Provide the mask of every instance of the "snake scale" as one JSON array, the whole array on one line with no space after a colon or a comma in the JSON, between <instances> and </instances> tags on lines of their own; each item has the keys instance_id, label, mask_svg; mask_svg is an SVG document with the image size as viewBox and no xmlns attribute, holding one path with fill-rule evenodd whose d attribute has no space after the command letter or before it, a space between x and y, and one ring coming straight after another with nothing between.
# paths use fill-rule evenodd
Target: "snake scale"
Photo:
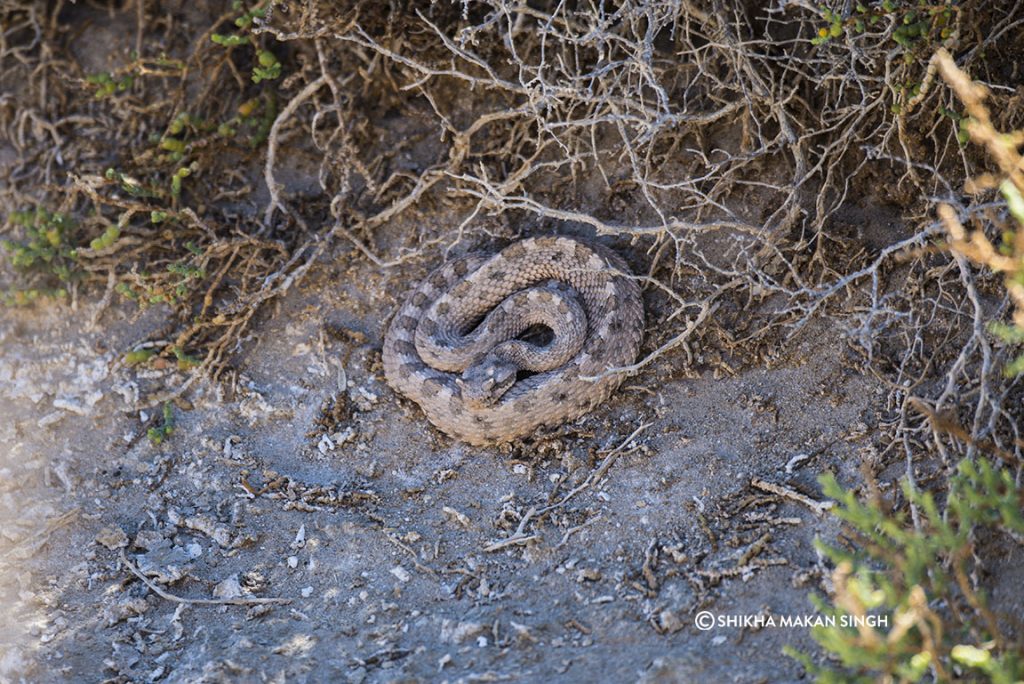
<instances>
[{"instance_id":1,"label":"snake scale","mask_svg":"<svg viewBox=\"0 0 1024 684\"><path fill-rule=\"evenodd\" d=\"M417 403L435 426L451 436L473 445L505 442L526 436L540 427L556 425L577 418L606 400L622 381L624 374L603 372L635 362L644 329L644 311L639 288L622 258L604 247L567 237L543 237L521 240L492 255L470 254L445 263L408 294L386 332L382 355L386 380L395 390ZM541 345L537 332L546 330L550 340Z\"/></svg>"}]
</instances>

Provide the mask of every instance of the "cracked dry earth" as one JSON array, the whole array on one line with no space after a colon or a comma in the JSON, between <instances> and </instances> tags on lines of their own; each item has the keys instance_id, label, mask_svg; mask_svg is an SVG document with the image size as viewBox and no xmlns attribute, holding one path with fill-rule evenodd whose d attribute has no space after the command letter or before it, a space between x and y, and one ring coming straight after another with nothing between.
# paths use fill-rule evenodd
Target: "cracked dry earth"
<instances>
[{"instance_id":1,"label":"cracked dry earth","mask_svg":"<svg viewBox=\"0 0 1024 684\"><path fill-rule=\"evenodd\" d=\"M432 264L380 273L343 245L257 324L233 383L197 383L175 403L175 433L157 446L144 433L163 418L152 396L185 380L174 368L130 369L118 359L167 313L116 306L98 315L93 302L0 312L0 489L0 592L0 679L7 681L350 681L794 681L802 669L780 651L786 643L813 648L805 629L696 630L692 617L700 610L732 614L809 614L808 592L821 587L823 569L812 540L835 537L838 525L819 510L816 477L827 468L853 479L859 451L868 447L883 389L845 365L845 344L836 330L814 324L786 343L769 364L711 363L717 351L699 348L663 356L619 390L610 402L570 426L506 449L466 447L429 428L421 412L385 386L379 354L386 317L406 283Z\"/></svg>"}]
</instances>

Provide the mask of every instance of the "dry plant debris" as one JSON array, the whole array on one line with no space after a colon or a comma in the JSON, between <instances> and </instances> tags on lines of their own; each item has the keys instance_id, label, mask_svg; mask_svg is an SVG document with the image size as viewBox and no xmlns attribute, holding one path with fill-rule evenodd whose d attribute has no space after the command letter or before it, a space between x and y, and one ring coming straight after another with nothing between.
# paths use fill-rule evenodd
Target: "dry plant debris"
<instances>
[{"instance_id":1,"label":"dry plant debris","mask_svg":"<svg viewBox=\"0 0 1024 684\"><path fill-rule=\"evenodd\" d=\"M1 275L4 305L23 306L51 295L66 302L66 315L103 327L108 311L131 299L152 315L140 337L117 354L138 375L133 409L170 406L206 378L234 390L262 317L321 267L337 259L350 275L369 263L384 294L451 252L493 247L526 233L595 233L629 257L645 290L652 321L644 358L629 369L641 390L705 370L723 379L779 363L782 347L816 324L839 325L851 341L846 365L884 385L881 415L862 454L866 492L921 520L916 505L891 485L902 474L916 491L940 491L960 458L991 452L1020 467L1021 383L1007 376L1019 339L993 337L987 323L1007 319L1021 325L1020 259L1024 230L1006 231L1024 212L1019 152L1024 114L1015 82L1022 3L954 2L643 2L601 3L296 1L67 3L0 0L0 231L8 252ZM826 505L764 474L734 520L700 498L689 509L704 539L688 546L664 533L621 555L632 576L615 585L649 603L650 624L665 635L681 630L678 614L657 604L668 576L684 576L704 602L715 584L788 562L778 549L777 530L801 526L785 502L823 512ZM634 433L587 470L560 474L547 502L509 499L476 549L495 561L532 553L557 515L556 550L567 552L605 516L578 504L619 471L611 466L650 439L671 411L661 406L652 418L632 416ZM307 514L352 509L419 568L424 554L392 533L375 487L325 485L271 472L236 476L238 498ZM337 425L380 409L348 391L348 356L334 403L326 402L309 435L333 455ZM568 461L573 453L551 444L588 439L589 425L514 447L531 476L545 458ZM454 593L491 593L472 554L456 583ZM406 657L405 649L385 649L358 659L363 672ZM176 454L163 460L151 489L163 493L181 464ZM484 516L455 504L449 528L467 530ZM460 468L445 466L430 486L458 486ZM546 638L516 621L517 644ZM351 372L373 375L372 360L351 361ZM379 320L390 304L386 295L374 302ZM464 632L486 639L483 623ZM109 60L89 43L109 44Z\"/></svg>"}]
</instances>

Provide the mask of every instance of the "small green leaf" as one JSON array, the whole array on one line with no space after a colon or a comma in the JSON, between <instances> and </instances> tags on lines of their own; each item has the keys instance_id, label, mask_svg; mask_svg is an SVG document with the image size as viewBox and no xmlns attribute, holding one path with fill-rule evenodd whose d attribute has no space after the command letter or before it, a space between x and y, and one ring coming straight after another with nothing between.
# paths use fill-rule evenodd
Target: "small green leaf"
<instances>
[{"instance_id":1,"label":"small green leaf","mask_svg":"<svg viewBox=\"0 0 1024 684\"><path fill-rule=\"evenodd\" d=\"M961 645L954 646L951 652L951 657L958 662L971 667L985 668L991 664L991 654L987 651L983 650L971 645Z\"/></svg>"},{"instance_id":2,"label":"small green leaf","mask_svg":"<svg viewBox=\"0 0 1024 684\"><path fill-rule=\"evenodd\" d=\"M1014 184L1008 178L1000 184L999 188L1001 193L1007 202L1010 213L1019 224L1024 226L1024 198Z\"/></svg>"}]
</instances>

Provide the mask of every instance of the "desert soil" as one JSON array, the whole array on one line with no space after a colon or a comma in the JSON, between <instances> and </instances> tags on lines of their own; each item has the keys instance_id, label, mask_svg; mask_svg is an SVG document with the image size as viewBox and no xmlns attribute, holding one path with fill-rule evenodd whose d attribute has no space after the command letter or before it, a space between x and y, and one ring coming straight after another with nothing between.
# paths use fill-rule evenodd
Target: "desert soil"
<instances>
[{"instance_id":1,"label":"desert soil","mask_svg":"<svg viewBox=\"0 0 1024 684\"><path fill-rule=\"evenodd\" d=\"M822 513L816 477L827 469L855 479L858 450L869 448L887 390L856 369L841 331L826 323L811 325L755 364L743 359L742 345L728 356L699 344L660 359L633 378L604 406L570 426L507 448L469 448L429 428L421 412L384 385L379 360L382 331L404 285L431 265L415 262L382 272L341 244L257 325L235 383L196 383L176 402L174 433L156 446L143 433L163 420L158 406L135 411L140 399L185 380L174 367L137 372L118 359L162 314L118 305L99 312L96 303L4 311L0 320L3 505L3 677L28 680L201 681L634 681L786 681L800 678L801 667L780 652L785 643L811 648L807 629L695 628L698 611L739 615L813 615L808 596L828 576L813 540L835 538L838 523ZM196 604L196 600L238 599L237 604ZM139 580L144 572L164 595Z\"/></svg>"},{"instance_id":2,"label":"desert soil","mask_svg":"<svg viewBox=\"0 0 1024 684\"><path fill-rule=\"evenodd\" d=\"M731 292L687 340L628 379L610 401L579 421L505 447L469 448L430 428L421 411L386 387L379 362L383 331L402 294L452 251L498 247L519 235L588 234L585 226L512 213L471 223L458 243L453 229L466 217L433 200L401 214L373 235L382 254L417 253L394 267L378 268L346 240L336 239L298 285L265 307L234 353L233 372L218 383L185 375L172 365L128 367L123 354L159 331L171 312L120 300L101 302L103 287L81 292L73 306L42 300L29 309L0 308L0 670L0 682L167 682L798 681L806 674L782 649L788 644L822 657L805 628L696 627L699 612L737 616L815 616L809 594L827 592L830 570L814 540L835 541L840 531L816 480L827 471L849 486L884 445L882 426L893 425L896 372L873 374L863 352L882 349L857 337L870 279L856 281L800 325L771 326L771 302ZM854 186L833 227L873 255L911 234L891 207ZM296 205L319 192L316 151L294 134L279 154L277 177ZM416 139L399 162L421 169L445 157L434 121L397 115L373 121L395 139ZM639 220L645 205L638 193L621 208L596 176L572 182L554 204ZM647 355L685 327L657 286L646 287ZM1014 611L1020 550L1000 558L992 595ZM245 170L255 190L240 206L261 215L269 202L258 159ZM604 240L643 274L651 262L648 245ZM713 286L695 277L673 282L673 292L693 303L707 299ZM730 262L739 247L727 236L703 246L703 257ZM887 488L906 472L901 452L873 472ZM174 417L174 432L157 445L145 433L162 424L165 398ZM110 67L117 60L86 46L87 71ZM736 201L757 220L775 207L750 207L747 195ZM886 273L881 288L899 288L899 266ZM0 162L11 163L14 150L0 143ZM757 335L743 323L759 314ZM16 279L5 260L2 282Z\"/></svg>"}]
</instances>

